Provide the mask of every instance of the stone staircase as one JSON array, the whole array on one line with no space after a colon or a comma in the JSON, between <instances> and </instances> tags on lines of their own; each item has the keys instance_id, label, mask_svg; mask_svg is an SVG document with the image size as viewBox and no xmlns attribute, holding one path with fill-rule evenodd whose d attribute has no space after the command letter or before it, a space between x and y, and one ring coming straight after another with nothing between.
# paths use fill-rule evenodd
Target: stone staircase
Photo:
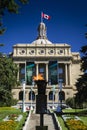
<instances>
[{"instance_id":1,"label":"stone staircase","mask_svg":"<svg viewBox=\"0 0 87 130\"><path fill-rule=\"evenodd\" d=\"M39 126L40 124L40 116L41 115L37 114L32 113L28 122L27 127L26 125L26 130L36 130L35 127L35 126ZM53 122L52 114L44 114L44 126L48 126L48 130L58 130L58 128L56 128L54 123Z\"/></svg>"}]
</instances>

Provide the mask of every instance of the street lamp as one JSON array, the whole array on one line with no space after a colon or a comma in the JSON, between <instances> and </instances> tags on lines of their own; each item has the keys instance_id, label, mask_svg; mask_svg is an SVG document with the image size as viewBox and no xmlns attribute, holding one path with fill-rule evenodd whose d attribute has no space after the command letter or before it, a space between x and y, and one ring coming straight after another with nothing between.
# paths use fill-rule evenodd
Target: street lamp
<instances>
[{"instance_id":1,"label":"street lamp","mask_svg":"<svg viewBox=\"0 0 87 130\"><path fill-rule=\"evenodd\" d=\"M62 102L63 98L62 95L63 97L62 92L62 79L60 79L59 82L59 90L60 88L59 95L60 105L61 111L62 113Z\"/></svg>"},{"instance_id":2,"label":"street lamp","mask_svg":"<svg viewBox=\"0 0 87 130\"><path fill-rule=\"evenodd\" d=\"M52 107L54 110L54 101L55 89L55 85L52 86L53 96L53 107Z\"/></svg>"},{"instance_id":3,"label":"street lamp","mask_svg":"<svg viewBox=\"0 0 87 130\"><path fill-rule=\"evenodd\" d=\"M57 112L62 112L62 79L59 79L59 83L58 81L59 85L59 86L58 98L60 99L58 99L60 102L60 106L58 103Z\"/></svg>"},{"instance_id":4,"label":"street lamp","mask_svg":"<svg viewBox=\"0 0 87 130\"><path fill-rule=\"evenodd\" d=\"M25 104L25 86L26 84L24 80L22 84L23 88L23 100L22 111L25 112L26 111Z\"/></svg>"},{"instance_id":5,"label":"street lamp","mask_svg":"<svg viewBox=\"0 0 87 130\"><path fill-rule=\"evenodd\" d=\"M33 110L32 101L33 97L32 99L32 89L34 86L34 81L32 81L31 90L31 110Z\"/></svg>"}]
</instances>

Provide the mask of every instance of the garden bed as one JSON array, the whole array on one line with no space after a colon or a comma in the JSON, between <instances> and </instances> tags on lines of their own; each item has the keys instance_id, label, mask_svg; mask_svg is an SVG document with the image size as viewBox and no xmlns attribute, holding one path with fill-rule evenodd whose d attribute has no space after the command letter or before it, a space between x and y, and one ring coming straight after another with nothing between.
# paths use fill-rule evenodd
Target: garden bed
<instances>
[{"instance_id":1,"label":"garden bed","mask_svg":"<svg viewBox=\"0 0 87 130\"><path fill-rule=\"evenodd\" d=\"M0 130L17 130L22 129L23 126L27 117L28 113L27 112L23 113L22 113L20 109L17 109L9 107L4 107L0 108Z\"/></svg>"},{"instance_id":2,"label":"garden bed","mask_svg":"<svg viewBox=\"0 0 87 130\"><path fill-rule=\"evenodd\" d=\"M68 129L69 130L87 130L87 125L85 125L81 119L77 116L71 115L62 115L62 117L66 126Z\"/></svg>"}]
</instances>

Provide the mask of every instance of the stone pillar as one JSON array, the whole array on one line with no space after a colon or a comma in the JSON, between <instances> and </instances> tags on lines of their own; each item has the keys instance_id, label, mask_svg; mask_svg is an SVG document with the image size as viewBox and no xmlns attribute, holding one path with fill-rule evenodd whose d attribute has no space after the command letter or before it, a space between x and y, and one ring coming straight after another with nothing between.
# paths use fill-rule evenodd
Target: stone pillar
<instances>
[{"instance_id":1,"label":"stone pillar","mask_svg":"<svg viewBox=\"0 0 87 130\"><path fill-rule=\"evenodd\" d=\"M48 83L48 63L46 63L46 80Z\"/></svg>"},{"instance_id":2,"label":"stone pillar","mask_svg":"<svg viewBox=\"0 0 87 130\"><path fill-rule=\"evenodd\" d=\"M18 82L19 80L19 67L20 63L17 64L18 69L17 80Z\"/></svg>"},{"instance_id":3,"label":"stone pillar","mask_svg":"<svg viewBox=\"0 0 87 130\"><path fill-rule=\"evenodd\" d=\"M25 82L26 80L26 60L25 62Z\"/></svg>"},{"instance_id":4,"label":"stone pillar","mask_svg":"<svg viewBox=\"0 0 87 130\"><path fill-rule=\"evenodd\" d=\"M36 63L36 77L38 74L38 65L40 64Z\"/></svg>"},{"instance_id":5,"label":"stone pillar","mask_svg":"<svg viewBox=\"0 0 87 130\"><path fill-rule=\"evenodd\" d=\"M67 68L67 64L65 64L65 85L68 85L68 77Z\"/></svg>"},{"instance_id":6,"label":"stone pillar","mask_svg":"<svg viewBox=\"0 0 87 130\"><path fill-rule=\"evenodd\" d=\"M72 77L71 70L71 64L69 64L69 85L73 84L72 83L72 78L71 75Z\"/></svg>"}]
</instances>

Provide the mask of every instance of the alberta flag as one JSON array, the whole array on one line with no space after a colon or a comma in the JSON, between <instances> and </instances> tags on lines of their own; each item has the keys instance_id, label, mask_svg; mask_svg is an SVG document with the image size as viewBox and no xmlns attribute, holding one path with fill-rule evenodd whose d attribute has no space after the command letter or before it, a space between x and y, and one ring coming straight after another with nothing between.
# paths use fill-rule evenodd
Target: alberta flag
<instances>
[{"instance_id":1,"label":"alberta flag","mask_svg":"<svg viewBox=\"0 0 87 130\"><path fill-rule=\"evenodd\" d=\"M43 19L44 18L48 20L50 20L51 17L49 15L45 14L44 15L43 11L41 15Z\"/></svg>"}]
</instances>

